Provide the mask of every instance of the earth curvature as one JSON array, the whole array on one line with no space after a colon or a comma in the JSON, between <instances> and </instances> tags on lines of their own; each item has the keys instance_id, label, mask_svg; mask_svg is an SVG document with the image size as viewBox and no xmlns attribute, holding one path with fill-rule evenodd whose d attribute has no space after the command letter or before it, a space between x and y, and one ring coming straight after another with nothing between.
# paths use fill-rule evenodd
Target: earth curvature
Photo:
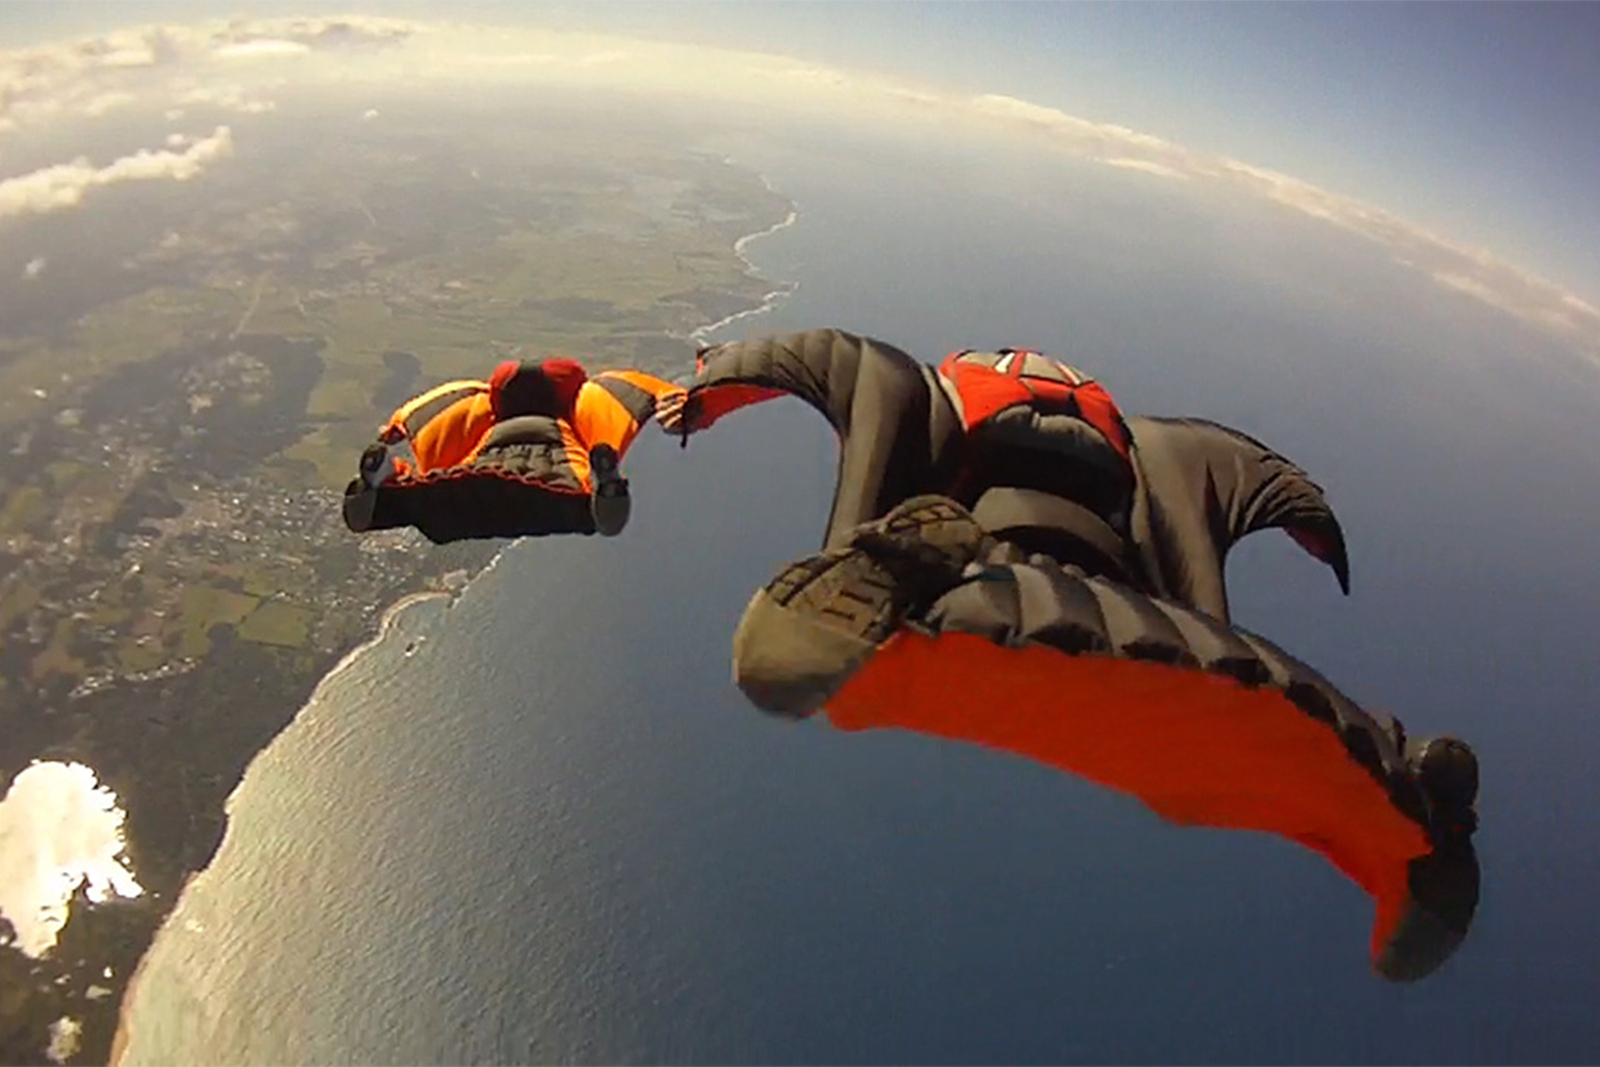
<instances>
[{"instance_id":1,"label":"earth curvature","mask_svg":"<svg viewBox=\"0 0 1600 1067\"><path fill-rule=\"evenodd\" d=\"M763 53L565 31L322 14L133 28L1 52L0 59L0 597L0 1062L389 1062L1562 1061L1591 1057L1600 1037L1584 1005L1600 954L1585 781L1600 744L1582 720L1593 682L1584 624L1600 606L1600 574L1585 532L1600 483L1600 313L1582 297L1499 258L1298 178L1002 93L967 93ZM628 457L635 513L624 536L433 546L414 532L350 535L339 496L379 423L408 396L512 358L565 355L688 381L697 344L818 326L878 336L931 362L958 348L1038 347L1093 373L1131 413L1206 417L1244 430L1301 464L1327 492L1351 542L1352 597L1279 534L1249 538L1228 565L1234 615L1417 733L1468 737L1482 760L1483 903L1471 936L1443 970L1412 988L1384 984L1366 966L1370 901L1322 858L1277 838L1174 827L1128 798L1002 753L887 732L860 735L763 719L728 681L729 638L749 595L786 561L816 549L833 487L835 442L816 415L789 401L743 413L687 445L649 429Z\"/></svg>"}]
</instances>

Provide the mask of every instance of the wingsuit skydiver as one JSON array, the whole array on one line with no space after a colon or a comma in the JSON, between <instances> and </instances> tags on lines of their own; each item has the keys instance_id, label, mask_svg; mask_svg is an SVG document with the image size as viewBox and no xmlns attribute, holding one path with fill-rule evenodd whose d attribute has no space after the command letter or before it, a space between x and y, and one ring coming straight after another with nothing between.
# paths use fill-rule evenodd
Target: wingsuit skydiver
<instances>
[{"instance_id":1,"label":"wingsuit skydiver","mask_svg":"<svg viewBox=\"0 0 1600 1067\"><path fill-rule=\"evenodd\" d=\"M396 410L361 457L359 474L344 490L344 519L353 532L413 525L436 544L462 539L569 533L616 535L625 527L631 508L628 482L619 469L622 457L663 398L681 398L683 388L636 370L608 370L590 378L580 363L569 359L549 359L539 362L502 361L488 381L451 380L412 399ZM397 453L402 444L409 446L410 460Z\"/></svg>"},{"instance_id":2,"label":"wingsuit skydiver","mask_svg":"<svg viewBox=\"0 0 1600 1067\"><path fill-rule=\"evenodd\" d=\"M1342 531L1319 487L1292 463L1243 433L1199 419L1124 417L1109 393L1082 373L1039 352L1010 350L953 353L937 370L880 341L834 329L703 348L694 385L657 411L663 427L686 437L749 403L793 395L823 413L839 436L836 492L821 552L786 566L748 605L734 639L734 679L757 707L799 718L823 708L840 729L902 728L1014 752L1133 795L1173 822L1276 832L1318 852L1375 898L1372 962L1389 979L1414 980L1435 970L1464 939L1478 900L1479 872L1470 838L1476 826L1477 763L1471 748L1454 739L1408 740L1399 721L1369 715L1303 662L1229 622L1224 557L1237 539L1276 525L1331 568L1347 594L1350 576Z\"/></svg>"}]
</instances>

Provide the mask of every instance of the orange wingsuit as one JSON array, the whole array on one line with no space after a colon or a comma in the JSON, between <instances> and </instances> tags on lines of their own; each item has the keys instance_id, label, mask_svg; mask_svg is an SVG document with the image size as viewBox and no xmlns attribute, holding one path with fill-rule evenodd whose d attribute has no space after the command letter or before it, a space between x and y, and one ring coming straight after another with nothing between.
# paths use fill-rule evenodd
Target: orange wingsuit
<instances>
[{"instance_id":1,"label":"orange wingsuit","mask_svg":"<svg viewBox=\"0 0 1600 1067\"><path fill-rule=\"evenodd\" d=\"M591 378L576 360L551 359L540 362L503 362L487 381L457 380L429 390L396 410L361 458L361 475L345 489L344 519L355 532L413 526L437 544L464 539L572 534L618 534L626 524L629 507L627 480L619 472L620 459L662 401L683 395L683 388L635 370L604 371ZM409 446L410 458L393 453L402 442Z\"/></svg>"},{"instance_id":2,"label":"orange wingsuit","mask_svg":"<svg viewBox=\"0 0 1600 1067\"><path fill-rule=\"evenodd\" d=\"M1432 851L1424 828L1395 808L1383 786L1350 757L1333 729L1312 719L1272 688L1251 689L1223 676L1161 664L1090 655L1072 657L1038 645L1007 649L975 634L948 633L935 638L903 630L888 640L826 705L830 721L841 730L898 728L1016 753L1139 798L1160 815L1177 823L1272 832L1319 852L1372 896L1377 904L1371 945L1375 957L1392 937L1406 907L1408 862Z\"/></svg>"},{"instance_id":3,"label":"orange wingsuit","mask_svg":"<svg viewBox=\"0 0 1600 1067\"><path fill-rule=\"evenodd\" d=\"M621 386L629 386L654 402L683 389L639 370L607 370L590 379L580 363L569 359L549 359L536 364L507 361L500 364L489 381L461 380L448 382L422 394L398 408L379 434L387 444L409 438L416 473L422 474L466 464L476 458L497 423L528 412L508 404L505 397L517 379L537 374L552 386L549 410L558 420L566 460L579 483L587 489L589 451L597 444L607 444L623 455L653 410L653 403L643 411Z\"/></svg>"}]
</instances>

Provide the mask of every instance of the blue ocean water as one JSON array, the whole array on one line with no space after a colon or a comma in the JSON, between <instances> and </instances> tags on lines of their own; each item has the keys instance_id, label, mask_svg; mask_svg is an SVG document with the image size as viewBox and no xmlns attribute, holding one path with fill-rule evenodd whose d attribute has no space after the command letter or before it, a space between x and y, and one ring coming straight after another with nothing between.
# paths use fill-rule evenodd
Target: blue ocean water
<instances>
[{"instance_id":1,"label":"blue ocean water","mask_svg":"<svg viewBox=\"0 0 1600 1067\"><path fill-rule=\"evenodd\" d=\"M1368 898L1316 856L1274 838L1166 825L1135 802L1016 758L903 734L850 735L762 718L729 683L729 638L747 598L780 564L817 546L833 483L832 434L798 403L774 403L727 420L687 448L652 434L630 454L636 515L624 538L518 542L458 598L406 606L381 638L332 675L234 794L229 836L211 869L193 882L148 959L129 1007L130 1062L1061 1062L1587 1061L1600 1054L1600 1030L1589 1008L1600 958L1592 706L1597 670L1588 646L1600 583L1586 528L1599 484L1596 378L1530 330L1385 259L1381 251L1275 206L1218 201L1158 178L903 147L923 165L854 145L820 169L803 145L746 154L799 204L800 222L748 250L763 272L800 288L765 317L732 323L729 334L833 324L885 337L932 361L951 348L1027 344L1057 351L1102 377L1130 411L1211 416L1257 435L1308 468L1327 489L1351 540L1355 595L1343 601L1330 576L1275 533L1242 544L1229 568L1237 619L1315 665L1359 701L1398 712L1415 733L1460 733L1482 756L1484 901L1471 939L1443 971L1417 986L1392 987L1367 972Z\"/></svg>"}]
</instances>

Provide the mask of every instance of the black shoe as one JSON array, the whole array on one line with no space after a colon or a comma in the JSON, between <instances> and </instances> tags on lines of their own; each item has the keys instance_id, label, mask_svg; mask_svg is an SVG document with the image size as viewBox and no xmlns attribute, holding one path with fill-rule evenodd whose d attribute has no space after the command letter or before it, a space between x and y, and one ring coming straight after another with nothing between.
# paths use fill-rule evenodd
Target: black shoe
<instances>
[{"instance_id":1,"label":"black shoe","mask_svg":"<svg viewBox=\"0 0 1600 1067\"><path fill-rule=\"evenodd\" d=\"M1477 824L1475 808L1479 785L1478 761L1469 744L1454 738L1443 737L1407 742L1407 764L1424 797L1427 808L1427 828L1433 850L1410 861L1407 868L1408 906L1375 961L1378 972L1395 981L1414 981L1432 973L1452 955L1467 936L1479 900L1480 871L1471 839Z\"/></svg>"},{"instance_id":2,"label":"black shoe","mask_svg":"<svg viewBox=\"0 0 1600 1067\"><path fill-rule=\"evenodd\" d=\"M969 511L954 500L940 496L929 495L911 498L897 506L881 519L858 528L847 541L849 548L861 549L904 581L938 590L935 596L957 583L962 570L983 555L987 536Z\"/></svg>"},{"instance_id":3,"label":"black shoe","mask_svg":"<svg viewBox=\"0 0 1600 1067\"><path fill-rule=\"evenodd\" d=\"M1418 779L1429 796L1442 804L1467 808L1475 804L1479 785L1479 771L1476 755L1467 743L1451 737L1440 737L1427 740L1418 745L1411 757Z\"/></svg>"},{"instance_id":4,"label":"black shoe","mask_svg":"<svg viewBox=\"0 0 1600 1067\"><path fill-rule=\"evenodd\" d=\"M776 603L813 616L833 628L875 644L887 639L904 621L907 612L925 607L959 581L964 568L980 556L984 533L963 506L945 497L927 496L905 501L882 519L859 527L843 546L789 565L765 589Z\"/></svg>"},{"instance_id":5,"label":"black shoe","mask_svg":"<svg viewBox=\"0 0 1600 1067\"><path fill-rule=\"evenodd\" d=\"M631 502L628 480L620 474L618 455L612 446L602 443L591 448L589 456L591 471L591 512L597 532L604 536L616 536L626 527L631 511Z\"/></svg>"},{"instance_id":6,"label":"black shoe","mask_svg":"<svg viewBox=\"0 0 1600 1067\"><path fill-rule=\"evenodd\" d=\"M1430 834L1437 839L1454 840L1469 837L1477 827L1475 807L1479 786L1479 769L1475 753L1466 742L1450 737L1440 737L1408 743L1407 762L1427 802Z\"/></svg>"},{"instance_id":7,"label":"black shoe","mask_svg":"<svg viewBox=\"0 0 1600 1067\"><path fill-rule=\"evenodd\" d=\"M784 568L749 604L734 638L734 679L757 707L782 716L803 718L817 711L881 643L893 635L907 620L961 580L962 570L982 553L984 532L958 503L943 497L918 497L901 504L881 520L861 526L843 546L803 559Z\"/></svg>"},{"instance_id":8,"label":"black shoe","mask_svg":"<svg viewBox=\"0 0 1600 1067\"><path fill-rule=\"evenodd\" d=\"M1467 937L1479 898L1480 873L1475 851L1468 839L1443 844L1430 853L1411 860L1407 868L1407 900L1404 912L1375 959L1375 969L1387 979L1403 982L1416 981L1433 973L1452 956Z\"/></svg>"}]
</instances>

